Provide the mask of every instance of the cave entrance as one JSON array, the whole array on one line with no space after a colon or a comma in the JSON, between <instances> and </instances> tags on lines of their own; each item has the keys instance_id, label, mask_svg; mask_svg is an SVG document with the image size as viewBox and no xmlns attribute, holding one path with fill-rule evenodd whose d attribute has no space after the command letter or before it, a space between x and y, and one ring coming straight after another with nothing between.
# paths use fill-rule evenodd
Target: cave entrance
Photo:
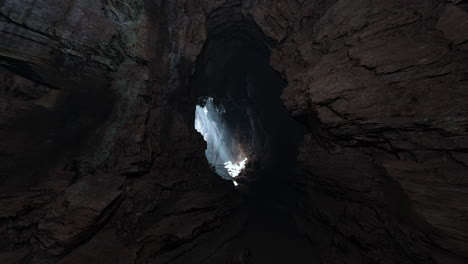
<instances>
[{"instance_id":1,"label":"cave entrance","mask_svg":"<svg viewBox=\"0 0 468 264\"><path fill-rule=\"evenodd\" d=\"M230 129L223 116L225 110L223 106L215 105L213 97L200 97L197 103L195 111L195 128L203 137L207 143L207 147L205 151L205 155L212 168L218 175L227 180L232 180L235 186L239 185L234 179L238 176L245 167L248 159L240 143Z\"/></svg>"},{"instance_id":2,"label":"cave entrance","mask_svg":"<svg viewBox=\"0 0 468 264\"><path fill-rule=\"evenodd\" d=\"M296 187L293 185L299 144L303 137L303 129L290 115L280 97L287 84L284 78L270 64L270 50L274 45L251 18L244 16L241 10L231 6L226 6L216 10L207 22L208 36L202 52L197 58L196 70L191 80L191 100L195 108L195 127L204 137L207 142L206 156L218 174L224 173L224 178L230 179L224 166L228 160L247 167L235 179L241 199L240 213L247 215L248 220L240 233L217 252L225 250L227 254L247 249L253 251L251 263L302 263L306 260L314 260L310 245L306 238L296 230L292 209L297 208ZM213 259L210 263L220 263L224 261ZM246 164L239 164L245 160Z\"/></svg>"},{"instance_id":3,"label":"cave entrance","mask_svg":"<svg viewBox=\"0 0 468 264\"><path fill-rule=\"evenodd\" d=\"M291 170L295 167L298 145L303 136L302 127L292 119L280 98L283 89L287 84L280 74L270 66L270 47L275 44L269 41L258 26L251 18L243 16L240 10L237 14L235 9L228 8L219 10L207 22L208 36L202 52L198 58L195 72L192 79L191 94L194 104L198 105L195 125L206 117L215 123L220 135L224 137L217 144L210 144L207 134L202 132L208 144L206 155L216 172L226 179L233 179L223 168L227 163L237 170L246 158L246 169L235 180L240 185L248 185L249 192L271 201L270 196L279 197L278 193L283 193L287 182L286 178L292 176ZM227 158L221 158L226 149L226 153L232 150L232 154L226 154ZM216 155L220 155L220 161L216 161ZM222 17L230 20L218 20Z\"/></svg>"}]
</instances>

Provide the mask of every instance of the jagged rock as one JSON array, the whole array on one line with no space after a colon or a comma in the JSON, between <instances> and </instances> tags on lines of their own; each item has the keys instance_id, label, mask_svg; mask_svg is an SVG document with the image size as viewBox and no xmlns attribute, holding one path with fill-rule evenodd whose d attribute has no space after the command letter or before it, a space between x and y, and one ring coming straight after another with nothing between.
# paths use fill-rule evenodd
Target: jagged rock
<instances>
[{"instance_id":1,"label":"jagged rock","mask_svg":"<svg viewBox=\"0 0 468 264\"><path fill-rule=\"evenodd\" d=\"M123 193L119 190L123 183L125 177L112 175L93 175L81 179L66 189L62 197L57 199L57 201L49 206L48 211L44 218L38 225L38 233L36 237L40 241L41 247L53 254L62 254L71 247L81 244L88 239L100 228L105 224L108 218L113 212L118 205L117 198Z\"/></svg>"},{"instance_id":2,"label":"jagged rock","mask_svg":"<svg viewBox=\"0 0 468 264\"><path fill-rule=\"evenodd\" d=\"M259 137L244 146L259 151L241 179L239 192L212 173L203 155L204 141L193 129L193 115L197 85L226 96L225 102L251 98L252 88L240 91L245 80L234 81L217 72L230 67L224 57L239 56L230 49L247 41L261 51L251 57L268 60L288 83L281 97L291 116L304 125L305 135L300 144L297 169L288 179L295 188L287 207L294 212L296 224L312 244L316 254L323 263L465 263L468 257L467 156L468 143L467 14L466 1L404 0L314 1L266 0L183 0L165 1L121 0L97 1L5 0L0 5L0 165L0 233L4 239L0 244L0 263L189 263L194 260L198 263L255 263L255 250L243 251L242 217L247 209L252 214L261 214L252 205L239 203L239 193L249 193L247 186L256 184L255 171L271 157L272 142ZM271 98L259 96L251 106L243 100L239 111L263 120L254 122L257 135L272 136L264 124L280 120L279 115L262 112ZM271 190L272 204L281 201L283 192ZM260 70L257 82L262 83L282 79L278 76L262 80L264 76ZM231 96L238 87L240 97ZM244 140L248 137L240 133L235 136Z\"/></svg>"}]
</instances>

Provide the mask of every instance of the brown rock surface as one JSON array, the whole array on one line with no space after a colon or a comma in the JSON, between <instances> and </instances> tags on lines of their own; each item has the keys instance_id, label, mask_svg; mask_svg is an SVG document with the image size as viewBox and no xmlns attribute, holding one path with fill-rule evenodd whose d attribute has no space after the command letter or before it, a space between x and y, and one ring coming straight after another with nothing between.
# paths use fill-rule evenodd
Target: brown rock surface
<instances>
[{"instance_id":1,"label":"brown rock surface","mask_svg":"<svg viewBox=\"0 0 468 264\"><path fill-rule=\"evenodd\" d=\"M387 198L379 196L378 192L389 192L388 181L398 183L411 202L410 212L418 217L405 216L412 226L430 226L430 231L423 228L423 233L432 234L422 240L463 256L468 256L465 233L467 226L466 179L467 165L455 158L454 154L463 156L466 151L467 127L466 81L467 57L463 51L464 17L467 13L462 6L445 5L435 1L415 1L411 3L400 1L337 1L318 17L312 28L299 24L291 25L295 33L285 39L269 29L276 23L255 15L258 11L254 8L252 13L269 36L281 42L272 55L272 64L284 73L290 84L283 94L283 99L293 115L311 128L311 134L302 146L301 162L306 170L305 182L301 182L301 189L327 193L336 199L336 188L345 188L339 200L346 201L344 208L361 207L356 213L363 214L375 223L362 223L365 218L359 217L359 225L395 235L391 218L380 216L383 212L398 204L398 194L393 193ZM363 227L352 228L345 219L346 226L340 226L339 217L352 218L353 212L345 214L307 206L303 209L316 221L323 222L348 239L358 236L357 240L362 242ZM371 233L368 238L379 239L365 246L378 251L371 263L381 262L402 240L393 246L386 245L386 241ZM272 6L277 13L290 12L284 1L277 1ZM418 231L408 229L398 236L417 236ZM405 246L399 245L407 251L418 250L416 244ZM379 169L360 167L369 162ZM365 207L375 212L370 214L362 213ZM341 164L351 158L350 165ZM358 201L365 198L373 203ZM376 205L382 201L388 205ZM424 224L414 219L423 219ZM357 153L366 154L360 157Z\"/></svg>"},{"instance_id":2,"label":"brown rock surface","mask_svg":"<svg viewBox=\"0 0 468 264\"><path fill-rule=\"evenodd\" d=\"M245 212L231 183L220 180L210 169L203 155L204 142L193 128L194 99L191 83L199 67L209 64L213 40L246 30L252 39L271 50L270 64L289 82L281 98L292 116L305 126L305 136L299 147L297 172L292 179L295 195L290 207L295 212L295 223L311 244L318 261L325 263L465 263L468 258L468 104L467 1L314 0L310 1L188 0L161 1L155 0L68 0L64 1L36 0L21 1L5 0L0 2L0 151L0 263L251 263L260 252L245 248L246 241L256 240L255 229L263 226L264 218L255 218L244 226ZM266 224L264 233L283 234Z\"/></svg>"}]
</instances>

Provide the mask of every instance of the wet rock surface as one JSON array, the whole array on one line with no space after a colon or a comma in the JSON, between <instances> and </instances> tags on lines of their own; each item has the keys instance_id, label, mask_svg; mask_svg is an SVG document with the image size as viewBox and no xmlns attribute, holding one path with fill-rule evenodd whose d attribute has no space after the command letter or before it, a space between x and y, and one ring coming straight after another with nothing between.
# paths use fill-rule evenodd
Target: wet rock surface
<instances>
[{"instance_id":1,"label":"wet rock surface","mask_svg":"<svg viewBox=\"0 0 468 264\"><path fill-rule=\"evenodd\" d=\"M208 0L146 1L142 0L106 1L71 0L63 1L34 0L22 1L5 0L0 3L0 225L0 263L284 263L290 254L292 263L329 263L466 263L468 258L468 118L467 1L321 1L263 1ZM299 153L294 171L288 166L273 171L248 169L244 183L237 190L212 172L204 156L204 141L192 126L196 97L192 77L204 67L215 75L218 68L210 56L222 56L222 52L209 53L214 35L224 39L222 32L241 35L245 30L252 33L250 41L267 49L271 66L281 74L287 84L281 97L291 116L305 127L305 135L296 149ZM278 175L270 183L262 175ZM265 149L271 149L274 143L265 142Z\"/></svg>"}]
</instances>

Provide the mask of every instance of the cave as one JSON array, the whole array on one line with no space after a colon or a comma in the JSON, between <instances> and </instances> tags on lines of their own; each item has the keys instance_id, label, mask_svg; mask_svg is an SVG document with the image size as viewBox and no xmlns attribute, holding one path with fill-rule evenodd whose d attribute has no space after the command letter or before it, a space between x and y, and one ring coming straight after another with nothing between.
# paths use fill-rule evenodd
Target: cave
<instances>
[{"instance_id":1,"label":"cave","mask_svg":"<svg viewBox=\"0 0 468 264\"><path fill-rule=\"evenodd\" d=\"M327 264L468 264L468 22L468 1L404 0L359 1L333 0L290 1L286 0L110 0L102 1L80 0L5 0L0 3L0 236L0 263L69 264L81 263L228 264L322 263Z\"/></svg>"},{"instance_id":2,"label":"cave","mask_svg":"<svg viewBox=\"0 0 468 264\"><path fill-rule=\"evenodd\" d=\"M257 185L271 185L280 177L284 181L289 170L293 170L298 145L302 136L301 125L290 116L280 98L283 89L287 83L278 72L269 65L270 53L267 46L269 41L263 34L253 20L238 13L237 9L220 9L207 22L207 40L201 53L197 59L196 70L192 77L190 90L192 97L197 98L196 116L206 117L216 123L218 131L213 134L218 136L213 143L208 142L206 154L210 164L214 166L214 170L223 178L228 179L234 177L227 172L225 164L244 165L249 165L248 170L235 181L236 185L243 182L250 188ZM206 140L211 138L206 130L203 134ZM218 162L214 161L214 156L221 156ZM194 123L197 129L197 118Z\"/></svg>"}]
</instances>

